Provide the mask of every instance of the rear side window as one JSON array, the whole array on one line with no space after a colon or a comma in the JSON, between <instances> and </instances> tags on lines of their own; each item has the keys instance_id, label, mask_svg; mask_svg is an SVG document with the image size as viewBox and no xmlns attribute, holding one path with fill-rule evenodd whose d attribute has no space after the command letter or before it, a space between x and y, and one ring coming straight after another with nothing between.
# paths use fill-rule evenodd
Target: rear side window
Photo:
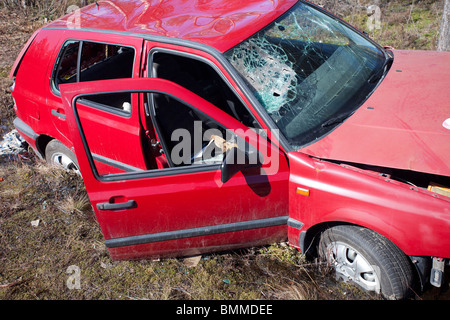
<instances>
[{"instance_id":1,"label":"rear side window","mask_svg":"<svg viewBox=\"0 0 450 320\"><path fill-rule=\"evenodd\" d=\"M132 78L134 58L135 54L133 48L117 45L93 42L81 41L67 41L63 46L56 64L53 80L54 89L59 90L59 85L67 83L88 81L112 79L127 78Z\"/></svg>"},{"instance_id":2,"label":"rear side window","mask_svg":"<svg viewBox=\"0 0 450 320\"><path fill-rule=\"evenodd\" d=\"M52 84L54 91L59 92L59 85L69 83L113 79L128 78L132 78L135 53L134 48L118 45L95 42L73 40L65 42L61 50L54 69L52 80ZM116 94L115 105L120 106L119 109L123 106L131 103L131 94ZM112 104L96 100L98 101L94 102L110 106Z\"/></svg>"},{"instance_id":3,"label":"rear side window","mask_svg":"<svg viewBox=\"0 0 450 320\"><path fill-rule=\"evenodd\" d=\"M55 88L59 90L59 83L69 83L77 81L77 63L79 47L80 43L77 41L75 42L71 41L66 43L62 51L61 57L58 64L56 78L54 82Z\"/></svg>"}]
</instances>

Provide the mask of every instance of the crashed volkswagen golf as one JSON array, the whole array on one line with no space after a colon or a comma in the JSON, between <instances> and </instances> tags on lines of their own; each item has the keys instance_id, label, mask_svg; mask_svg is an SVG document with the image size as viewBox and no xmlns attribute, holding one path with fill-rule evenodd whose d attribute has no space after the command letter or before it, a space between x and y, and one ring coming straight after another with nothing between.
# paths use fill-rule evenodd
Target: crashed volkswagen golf
<instances>
[{"instance_id":1,"label":"crashed volkswagen golf","mask_svg":"<svg viewBox=\"0 0 450 320\"><path fill-rule=\"evenodd\" d=\"M265 244L285 240L309 257L319 256L334 266L338 278L356 283L366 290L378 292L388 298L406 298L411 292L429 284L441 286L450 254L450 89L450 53L396 50L379 46L356 29L319 7L304 1L250 1L110 0L84 7L36 31L23 49L11 71L16 114L15 127L36 153L49 161L81 173L112 259L140 259L150 257L184 256Z\"/></svg>"}]
</instances>

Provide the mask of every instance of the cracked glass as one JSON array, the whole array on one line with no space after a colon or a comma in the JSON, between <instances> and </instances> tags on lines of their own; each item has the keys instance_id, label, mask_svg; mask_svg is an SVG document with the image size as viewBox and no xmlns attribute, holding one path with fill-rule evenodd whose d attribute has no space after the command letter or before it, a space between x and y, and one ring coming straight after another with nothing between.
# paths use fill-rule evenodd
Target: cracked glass
<instances>
[{"instance_id":1,"label":"cracked glass","mask_svg":"<svg viewBox=\"0 0 450 320\"><path fill-rule=\"evenodd\" d=\"M312 143L326 135L349 117L368 97L389 69L391 59L383 49L340 20L308 4L299 2L278 20L225 53L226 57L243 78L254 95L274 121L291 145L298 148Z\"/></svg>"}]
</instances>

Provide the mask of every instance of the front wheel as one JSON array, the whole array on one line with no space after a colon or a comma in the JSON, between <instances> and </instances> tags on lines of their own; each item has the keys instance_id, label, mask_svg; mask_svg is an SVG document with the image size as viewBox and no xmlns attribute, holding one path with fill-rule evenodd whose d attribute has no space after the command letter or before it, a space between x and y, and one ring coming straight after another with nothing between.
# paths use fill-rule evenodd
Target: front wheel
<instances>
[{"instance_id":1,"label":"front wheel","mask_svg":"<svg viewBox=\"0 0 450 320\"><path fill-rule=\"evenodd\" d=\"M51 140L46 147L45 156L46 160L49 164L54 165L61 167L66 170L74 171L75 173L80 174L78 163L75 154L68 148L58 140Z\"/></svg>"},{"instance_id":2,"label":"front wheel","mask_svg":"<svg viewBox=\"0 0 450 320\"><path fill-rule=\"evenodd\" d=\"M349 225L340 225L328 229L323 232L319 244L319 254L321 259L325 260L333 266L336 272L337 279L353 282L366 291L370 291L380 293L387 299L405 299L411 294L414 280L414 274L410 260L401 250L390 241L374 231L361 227Z\"/></svg>"}]
</instances>

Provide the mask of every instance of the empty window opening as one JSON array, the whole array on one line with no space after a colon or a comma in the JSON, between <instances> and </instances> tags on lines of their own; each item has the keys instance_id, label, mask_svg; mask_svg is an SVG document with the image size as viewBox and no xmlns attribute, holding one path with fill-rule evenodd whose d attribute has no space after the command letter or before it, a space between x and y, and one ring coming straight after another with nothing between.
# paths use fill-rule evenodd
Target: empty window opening
<instances>
[{"instance_id":1,"label":"empty window opening","mask_svg":"<svg viewBox=\"0 0 450 320\"><path fill-rule=\"evenodd\" d=\"M238 97L215 69L206 63L189 57L162 52L156 52L152 55L151 68L152 66L151 76L168 80L178 84L193 92L222 110L239 121L246 126L252 128L260 128L260 126Z\"/></svg>"},{"instance_id":2,"label":"empty window opening","mask_svg":"<svg viewBox=\"0 0 450 320\"><path fill-rule=\"evenodd\" d=\"M221 137L227 137L226 130L212 119L198 111L191 108L185 104L167 95L161 94L153 94L153 104L152 113L164 152L169 162L170 166L182 166L196 164L215 164L220 163L223 159L223 153L215 146L225 142L220 140Z\"/></svg>"},{"instance_id":3,"label":"empty window opening","mask_svg":"<svg viewBox=\"0 0 450 320\"><path fill-rule=\"evenodd\" d=\"M67 41L64 45L57 62L53 78L53 86L55 90L59 92L59 85L69 83L114 79L127 78L131 78L133 74L134 56L135 56L134 49L129 47L117 45L94 42L82 41ZM98 96L97 99L91 98L84 99L121 110L128 111L131 104L131 95L128 93L105 96ZM109 98L104 102L103 97Z\"/></svg>"}]
</instances>

